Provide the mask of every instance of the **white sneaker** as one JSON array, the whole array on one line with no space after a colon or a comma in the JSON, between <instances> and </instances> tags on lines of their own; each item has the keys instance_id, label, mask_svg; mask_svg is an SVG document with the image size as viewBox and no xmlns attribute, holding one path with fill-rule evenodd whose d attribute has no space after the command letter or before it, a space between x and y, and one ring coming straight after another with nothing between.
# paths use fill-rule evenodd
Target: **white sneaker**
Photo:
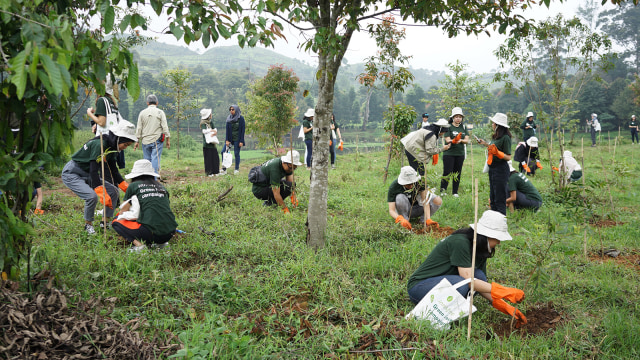
<instances>
[{"instance_id":1,"label":"white sneaker","mask_svg":"<svg viewBox=\"0 0 640 360\"><path fill-rule=\"evenodd\" d=\"M94 228L91 224L85 224L84 229L87 233L87 234L92 235L96 234L96 232Z\"/></svg>"},{"instance_id":2,"label":"white sneaker","mask_svg":"<svg viewBox=\"0 0 640 360\"><path fill-rule=\"evenodd\" d=\"M235 175L239 173L239 170L234 170L234 175Z\"/></svg>"},{"instance_id":3,"label":"white sneaker","mask_svg":"<svg viewBox=\"0 0 640 360\"><path fill-rule=\"evenodd\" d=\"M459 195L457 194L453 194L453 197L458 198L459 198Z\"/></svg>"},{"instance_id":4,"label":"white sneaker","mask_svg":"<svg viewBox=\"0 0 640 360\"><path fill-rule=\"evenodd\" d=\"M133 246L127 250L129 251L127 252L134 253L139 253L146 249L146 246L144 245L140 245L142 246Z\"/></svg>"},{"instance_id":5,"label":"white sneaker","mask_svg":"<svg viewBox=\"0 0 640 360\"><path fill-rule=\"evenodd\" d=\"M226 170L222 170L217 174L215 175L217 176L221 176L226 175Z\"/></svg>"}]
</instances>

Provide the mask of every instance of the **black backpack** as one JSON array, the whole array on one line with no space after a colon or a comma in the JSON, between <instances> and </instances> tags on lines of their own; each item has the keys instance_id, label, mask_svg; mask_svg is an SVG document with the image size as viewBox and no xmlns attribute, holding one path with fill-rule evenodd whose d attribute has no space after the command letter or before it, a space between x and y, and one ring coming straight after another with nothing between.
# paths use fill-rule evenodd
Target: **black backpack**
<instances>
[{"instance_id":1,"label":"black backpack","mask_svg":"<svg viewBox=\"0 0 640 360\"><path fill-rule=\"evenodd\" d=\"M261 164L250 169L249 173L248 174L248 178L249 182L254 183L265 183L267 182L267 178L261 170Z\"/></svg>"}]
</instances>

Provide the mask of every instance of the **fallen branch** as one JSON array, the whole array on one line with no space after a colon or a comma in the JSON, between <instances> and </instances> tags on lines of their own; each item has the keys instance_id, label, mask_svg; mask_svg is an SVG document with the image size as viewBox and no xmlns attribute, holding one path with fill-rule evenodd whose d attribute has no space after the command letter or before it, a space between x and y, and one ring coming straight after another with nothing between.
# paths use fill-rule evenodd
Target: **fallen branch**
<instances>
[{"instance_id":1,"label":"fallen branch","mask_svg":"<svg viewBox=\"0 0 640 360\"><path fill-rule=\"evenodd\" d=\"M420 348L410 347L408 348L389 349L371 350L350 350L349 353L372 353L385 352L404 351L420 350Z\"/></svg>"},{"instance_id":2,"label":"fallen branch","mask_svg":"<svg viewBox=\"0 0 640 360\"><path fill-rule=\"evenodd\" d=\"M219 202L223 200L233 189L233 186L230 186L227 190L218 196L215 202Z\"/></svg>"}]
</instances>

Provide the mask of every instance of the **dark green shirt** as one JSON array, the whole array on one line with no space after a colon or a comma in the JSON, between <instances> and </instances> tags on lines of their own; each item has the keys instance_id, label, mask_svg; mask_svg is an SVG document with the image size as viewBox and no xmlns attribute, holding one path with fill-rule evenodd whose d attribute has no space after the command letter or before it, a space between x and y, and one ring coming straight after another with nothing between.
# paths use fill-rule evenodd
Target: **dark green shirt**
<instances>
[{"instance_id":1,"label":"dark green shirt","mask_svg":"<svg viewBox=\"0 0 640 360\"><path fill-rule=\"evenodd\" d=\"M502 152L507 155L511 155L511 139L508 135L504 135L500 138L492 141L491 144L495 144L498 150ZM493 156L493 161L490 167L498 166L498 165L507 161L503 159L499 159L497 156Z\"/></svg>"},{"instance_id":2,"label":"dark green shirt","mask_svg":"<svg viewBox=\"0 0 640 360\"><path fill-rule=\"evenodd\" d=\"M105 103L103 99L105 99L108 101L110 108L111 106L112 111L117 112L117 108L111 98L107 96L103 97L100 97L96 102L96 106L95 115L98 116L105 116L106 118L107 112Z\"/></svg>"},{"instance_id":3,"label":"dark green shirt","mask_svg":"<svg viewBox=\"0 0 640 360\"><path fill-rule=\"evenodd\" d=\"M419 199L419 193L425 190L424 183L420 182L416 183L413 188L408 190L403 187L405 186L399 185L396 178L391 184L388 190L388 194L387 199L389 203L396 203L396 196L399 194L405 194L409 199L410 203L417 203Z\"/></svg>"},{"instance_id":4,"label":"dark green shirt","mask_svg":"<svg viewBox=\"0 0 640 360\"><path fill-rule=\"evenodd\" d=\"M90 186L95 187L102 185L101 176L102 168L102 164L97 161L100 158L101 150L100 138L94 138L85 143L77 152L73 154L71 158L79 167L90 175L91 182ZM115 186L124 180L121 175L116 164L117 152L103 144L105 153L108 154L105 157L105 173L111 175L110 177L114 183Z\"/></svg>"},{"instance_id":5,"label":"dark green shirt","mask_svg":"<svg viewBox=\"0 0 640 360\"><path fill-rule=\"evenodd\" d=\"M239 132L240 126L239 121L235 121L237 122L233 122L231 126L232 128L232 137L234 144L237 144L239 140L240 135Z\"/></svg>"},{"instance_id":6,"label":"dark green shirt","mask_svg":"<svg viewBox=\"0 0 640 360\"><path fill-rule=\"evenodd\" d=\"M463 234L455 234L449 236L438 243L418 269L412 274L408 282L407 289L410 289L419 282L426 279L438 276L449 275L459 275L458 267L471 268L472 262L472 244L468 238ZM486 259L476 259L475 266L486 274Z\"/></svg>"},{"instance_id":7,"label":"dark green shirt","mask_svg":"<svg viewBox=\"0 0 640 360\"><path fill-rule=\"evenodd\" d=\"M252 187L252 193L257 194L265 188L270 187L279 187L281 179L287 176L285 171L282 166L282 161L279 157L270 160L261 165L261 170L266 178L266 182L262 183L254 183Z\"/></svg>"},{"instance_id":8,"label":"dark green shirt","mask_svg":"<svg viewBox=\"0 0 640 360\"><path fill-rule=\"evenodd\" d=\"M312 126L312 121L305 119L302 124L304 128L311 128ZM304 140L312 140L312 131L311 131L304 133Z\"/></svg>"},{"instance_id":9,"label":"dark green shirt","mask_svg":"<svg viewBox=\"0 0 640 360\"><path fill-rule=\"evenodd\" d=\"M452 123L443 137L445 138L448 137L452 140L461 132L461 140L468 136L468 132L462 123L459 127L455 127ZM465 156L465 144L460 143L454 144L452 143L450 148L444 151L442 155L457 156Z\"/></svg>"},{"instance_id":10,"label":"dark green shirt","mask_svg":"<svg viewBox=\"0 0 640 360\"><path fill-rule=\"evenodd\" d=\"M529 122L526 118L522 123L520 127L522 129L523 133L523 139L527 139L533 136L535 136L535 130L537 126L533 120ZM525 128L530 125L530 128Z\"/></svg>"},{"instance_id":11,"label":"dark green shirt","mask_svg":"<svg viewBox=\"0 0 640 360\"><path fill-rule=\"evenodd\" d=\"M632 127L636 127L638 126L638 122L634 120L631 120L629 126ZM637 130L635 129L629 129L632 131Z\"/></svg>"},{"instance_id":12,"label":"dark green shirt","mask_svg":"<svg viewBox=\"0 0 640 360\"><path fill-rule=\"evenodd\" d=\"M148 183L140 181L135 181L129 185L124 196L125 201L129 199L133 196L136 195L140 205L140 214L136 222L145 225L154 235L166 235L175 231L177 227L177 223L170 207L169 194L163 186L159 184Z\"/></svg>"},{"instance_id":13,"label":"dark green shirt","mask_svg":"<svg viewBox=\"0 0 640 360\"><path fill-rule=\"evenodd\" d=\"M508 185L509 192L514 191L518 191L524 194L528 199L537 201L542 202L542 198L540 194L533 184L532 184L525 174L517 172L511 174L509 178Z\"/></svg>"}]
</instances>

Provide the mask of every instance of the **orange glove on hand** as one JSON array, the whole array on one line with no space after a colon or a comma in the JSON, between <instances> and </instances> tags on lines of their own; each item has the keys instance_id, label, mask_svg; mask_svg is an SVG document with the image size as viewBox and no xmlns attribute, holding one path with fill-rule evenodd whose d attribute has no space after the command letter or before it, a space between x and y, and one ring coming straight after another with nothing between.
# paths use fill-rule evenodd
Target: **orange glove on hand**
<instances>
[{"instance_id":1,"label":"orange glove on hand","mask_svg":"<svg viewBox=\"0 0 640 360\"><path fill-rule=\"evenodd\" d=\"M457 136L452 139L451 143L456 144L457 144L461 141L461 137L462 133L458 133Z\"/></svg>"},{"instance_id":2,"label":"orange glove on hand","mask_svg":"<svg viewBox=\"0 0 640 360\"><path fill-rule=\"evenodd\" d=\"M527 162L522 162L521 164L524 169L525 169L528 174L531 173L531 170L526 163Z\"/></svg>"},{"instance_id":3,"label":"orange glove on hand","mask_svg":"<svg viewBox=\"0 0 640 360\"><path fill-rule=\"evenodd\" d=\"M341 140L339 145L338 147L340 151L343 151L343 141Z\"/></svg>"},{"instance_id":4,"label":"orange glove on hand","mask_svg":"<svg viewBox=\"0 0 640 360\"><path fill-rule=\"evenodd\" d=\"M43 213L45 212L41 209L34 209L34 214L39 215L45 214Z\"/></svg>"},{"instance_id":5,"label":"orange glove on hand","mask_svg":"<svg viewBox=\"0 0 640 360\"><path fill-rule=\"evenodd\" d=\"M552 170L558 172L559 170L559 168L557 167L552 167Z\"/></svg>"},{"instance_id":6,"label":"orange glove on hand","mask_svg":"<svg viewBox=\"0 0 640 360\"><path fill-rule=\"evenodd\" d=\"M492 164L493 158L493 154L489 153L487 157L487 164L490 165Z\"/></svg>"},{"instance_id":7,"label":"orange glove on hand","mask_svg":"<svg viewBox=\"0 0 640 360\"><path fill-rule=\"evenodd\" d=\"M518 303L524 299L525 295L523 291L515 288L506 287L492 281L491 286L491 295L493 300L501 299L505 299L513 303Z\"/></svg>"},{"instance_id":8,"label":"orange glove on hand","mask_svg":"<svg viewBox=\"0 0 640 360\"><path fill-rule=\"evenodd\" d=\"M330 144L328 145L332 146L333 142L330 138Z\"/></svg>"},{"instance_id":9,"label":"orange glove on hand","mask_svg":"<svg viewBox=\"0 0 640 360\"><path fill-rule=\"evenodd\" d=\"M98 197L100 202L101 203L106 206L112 209L113 209L112 200L110 196L106 191L103 186L99 186L94 189L94 190Z\"/></svg>"},{"instance_id":10,"label":"orange glove on hand","mask_svg":"<svg viewBox=\"0 0 640 360\"><path fill-rule=\"evenodd\" d=\"M517 321L515 327L518 328L523 325L527 323L527 319L521 311L512 306L508 304L502 299L496 299L498 300L493 300L492 305L493 307L507 315L515 317Z\"/></svg>"},{"instance_id":11,"label":"orange glove on hand","mask_svg":"<svg viewBox=\"0 0 640 360\"><path fill-rule=\"evenodd\" d=\"M283 208L283 213L286 214L290 214L290 210L286 207Z\"/></svg>"},{"instance_id":12,"label":"orange glove on hand","mask_svg":"<svg viewBox=\"0 0 640 360\"><path fill-rule=\"evenodd\" d=\"M439 155L438 154L434 154L432 157L432 165L437 165L439 159Z\"/></svg>"},{"instance_id":13,"label":"orange glove on hand","mask_svg":"<svg viewBox=\"0 0 640 360\"><path fill-rule=\"evenodd\" d=\"M299 203L295 194L296 193L292 191L290 199L291 201L292 207L296 208L297 207Z\"/></svg>"},{"instance_id":14,"label":"orange glove on hand","mask_svg":"<svg viewBox=\"0 0 640 360\"><path fill-rule=\"evenodd\" d=\"M402 226L408 230L412 230L412 227L409 221L405 219L402 215L398 215L395 220L395 224L400 223L401 225Z\"/></svg>"},{"instance_id":15,"label":"orange glove on hand","mask_svg":"<svg viewBox=\"0 0 640 360\"><path fill-rule=\"evenodd\" d=\"M541 170L543 169L543 168L539 160L537 160L536 163L537 168Z\"/></svg>"},{"instance_id":16,"label":"orange glove on hand","mask_svg":"<svg viewBox=\"0 0 640 360\"><path fill-rule=\"evenodd\" d=\"M500 159L503 159L505 155L504 152L498 150L494 143L487 148L489 149L488 150L489 154L496 156Z\"/></svg>"},{"instance_id":17,"label":"orange glove on hand","mask_svg":"<svg viewBox=\"0 0 640 360\"><path fill-rule=\"evenodd\" d=\"M429 227L427 226L432 226L432 225L436 227L437 228L439 228L439 224L436 222L430 219L427 219L425 222L426 226Z\"/></svg>"},{"instance_id":18,"label":"orange glove on hand","mask_svg":"<svg viewBox=\"0 0 640 360\"><path fill-rule=\"evenodd\" d=\"M122 191L126 193L127 190L129 185L126 181L122 181L118 186Z\"/></svg>"}]
</instances>

